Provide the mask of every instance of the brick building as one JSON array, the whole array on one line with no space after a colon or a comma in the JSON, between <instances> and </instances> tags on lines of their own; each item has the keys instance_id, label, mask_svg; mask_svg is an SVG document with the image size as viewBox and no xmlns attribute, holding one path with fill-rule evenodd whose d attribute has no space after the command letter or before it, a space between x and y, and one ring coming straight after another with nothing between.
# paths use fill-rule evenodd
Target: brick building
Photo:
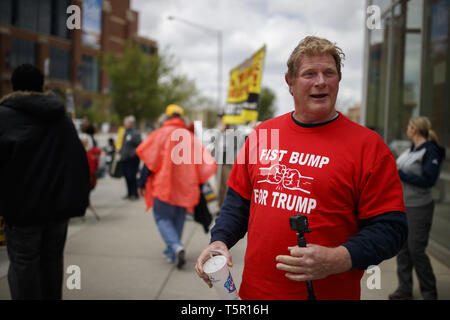
<instances>
[{"instance_id":1,"label":"brick building","mask_svg":"<svg viewBox=\"0 0 450 320\"><path fill-rule=\"evenodd\" d=\"M65 99L68 92L73 92L74 101L77 108L89 108L95 96L108 94L110 88L106 74L102 71L96 59L101 52L122 52L126 40L136 42L145 53L152 54L157 53L157 42L137 36L139 13L130 9L130 0L0 0L0 97L12 91L10 83L11 72L20 64L29 63L36 65L43 71L46 77L46 87L60 94ZM73 30L68 29L68 24L76 26ZM78 7L69 7L74 5Z\"/></svg>"}]
</instances>

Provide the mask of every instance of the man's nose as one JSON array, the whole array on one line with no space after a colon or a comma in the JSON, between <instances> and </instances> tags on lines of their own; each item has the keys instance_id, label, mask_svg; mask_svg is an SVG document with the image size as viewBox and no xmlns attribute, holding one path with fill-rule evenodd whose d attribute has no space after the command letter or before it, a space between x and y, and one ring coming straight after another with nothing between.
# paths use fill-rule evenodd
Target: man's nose
<instances>
[{"instance_id":1,"label":"man's nose","mask_svg":"<svg viewBox=\"0 0 450 320\"><path fill-rule=\"evenodd\" d=\"M315 86L321 86L321 87L326 85L325 77L324 77L323 73L319 72L317 75L316 79Z\"/></svg>"}]
</instances>

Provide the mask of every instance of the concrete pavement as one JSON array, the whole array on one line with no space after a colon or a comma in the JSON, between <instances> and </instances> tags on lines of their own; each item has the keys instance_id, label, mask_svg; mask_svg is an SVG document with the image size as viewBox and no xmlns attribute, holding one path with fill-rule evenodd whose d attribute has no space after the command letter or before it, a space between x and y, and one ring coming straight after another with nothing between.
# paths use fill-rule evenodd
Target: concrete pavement
<instances>
[{"instance_id":1,"label":"concrete pavement","mask_svg":"<svg viewBox=\"0 0 450 320\"><path fill-rule=\"evenodd\" d=\"M81 273L81 289L69 289L66 285L72 273L66 273L64 277L64 287L63 298L69 300L79 299L88 300L170 300L214 300L219 298L214 290L207 287L194 271L195 262L202 249L208 244L209 235L205 234L201 225L191 220L186 221L183 237L186 253L187 262L183 270L179 270L173 265L167 263L162 255L164 244L156 227L151 211L145 212L144 200L130 201L121 199L126 192L124 180L107 177L100 180L91 197L91 203L100 217L99 222L89 210L84 219L79 218L71 219L65 253L65 270L71 265L79 266ZM361 281L362 299L368 300L385 299L397 286L395 259L391 259L380 264L380 289L375 288L370 290L367 285L367 281L373 274L366 273ZM450 299L450 269L431 257L432 264L438 281L439 299ZM244 238L231 250L234 266L231 271L237 287L240 287L246 243ZM0 299L10 299L6 273L8 262L4 247L0 249ZM414 296L421 299L415 277ZM213 213L216 209L213 201L210 205Z\"/></svg>"}]
</instances>

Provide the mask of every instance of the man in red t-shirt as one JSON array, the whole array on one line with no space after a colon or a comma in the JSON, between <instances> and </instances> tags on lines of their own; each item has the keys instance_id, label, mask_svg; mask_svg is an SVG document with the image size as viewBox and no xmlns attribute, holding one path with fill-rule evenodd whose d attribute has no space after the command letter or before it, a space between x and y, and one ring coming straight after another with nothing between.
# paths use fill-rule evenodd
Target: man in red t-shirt
<instances>
[{"instance_id":1,"label":"man in red t-shirt","mask_svg":"<svg viewBox=\"0 0 450 320\"><path fill-rule=\"evenodd\" d=\"M208 285L213 286L201 267L210 255L220 253L227 257L229 266L233 266L229 249L248 232L248 239L243 276L239 294L242 299L305 299L309 296L304 282L311 279L316 299L360 299L360 282L364 269L396 254L404 243L407 231L401 184L398 176L394 157L380 137L374 132L350 121L335 109L341 74L342 50L326 39L307 37L296 48L289 59L286 80L295 105L294 111L262 123L249 137L237 157L228 182L229 189L219 217L211 232L212 236L210 245L204 249L197 261L196 270ZM305 234L307 248L298 247L296 233L290 229L289 218L298 214L306 215L312 232Z\"/></svg>"}]
</instances>

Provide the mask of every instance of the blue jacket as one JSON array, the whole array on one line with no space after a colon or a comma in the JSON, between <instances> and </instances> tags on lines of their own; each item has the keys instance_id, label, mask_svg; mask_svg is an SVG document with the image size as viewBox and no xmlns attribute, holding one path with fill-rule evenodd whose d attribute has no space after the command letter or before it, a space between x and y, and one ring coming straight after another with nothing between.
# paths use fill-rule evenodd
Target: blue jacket
<instances>
[{"instance_id":1,"label":"blue jacket","mask_svg":"<svg viewBox=\"0 0 450 320\"><path fill-rule=\"evenodd\" d=\"M399 169L399 175L402 182L404 196L405 206L409 206L413 207L425 205L432 201L431 188L436 184L440 171L442 162L445 158L445 149L439 146L431 140L415 148L411 145L411 148L404 151L397 159L397 165Z\"/></svg>"}]
</instances>

